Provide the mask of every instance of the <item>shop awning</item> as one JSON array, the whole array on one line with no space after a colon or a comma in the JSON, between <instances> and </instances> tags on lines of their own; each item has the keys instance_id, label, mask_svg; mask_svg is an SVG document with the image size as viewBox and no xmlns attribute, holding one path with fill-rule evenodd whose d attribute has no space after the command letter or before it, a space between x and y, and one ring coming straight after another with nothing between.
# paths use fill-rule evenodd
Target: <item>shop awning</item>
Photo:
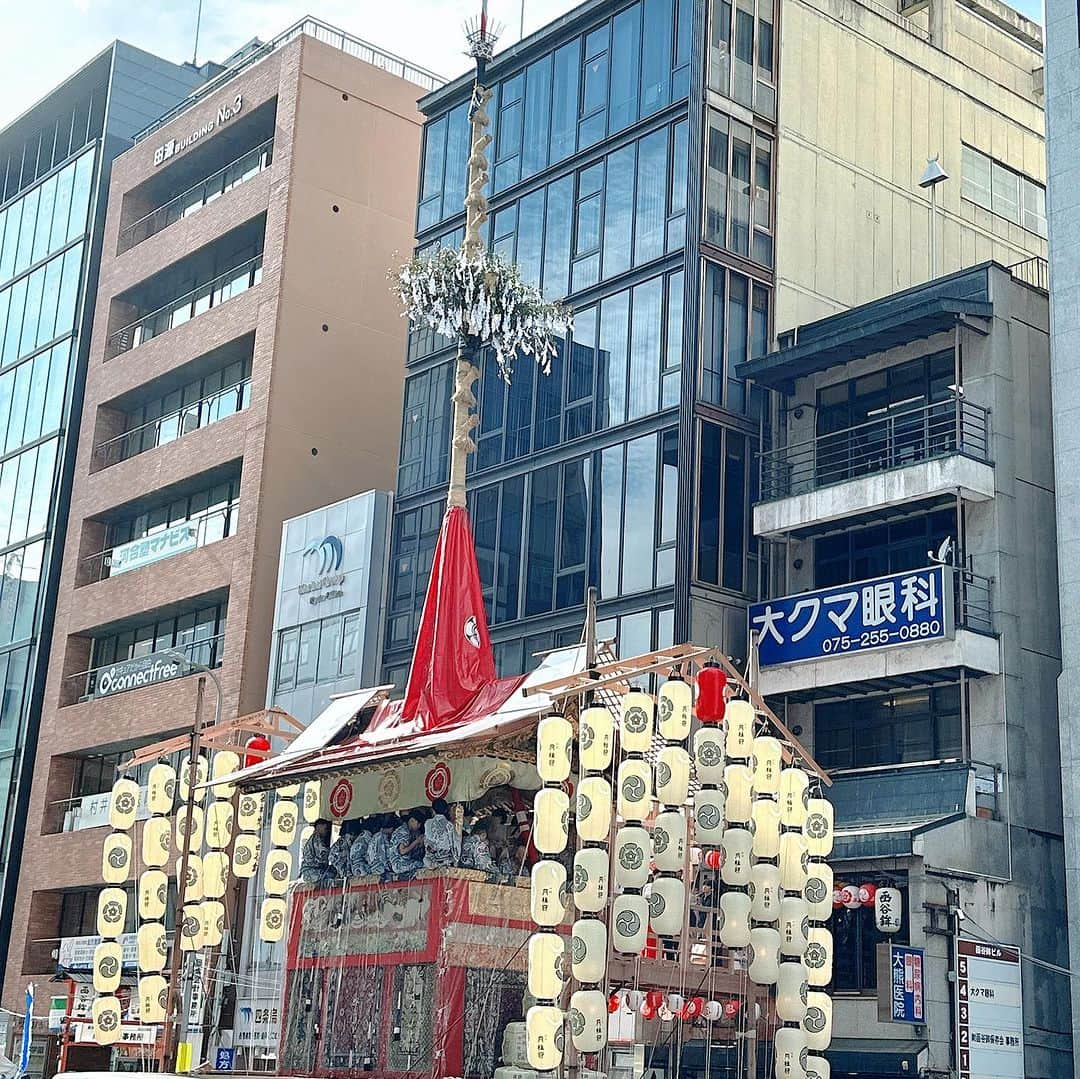
<instances>
[{"instance_id":1,"label":"shop awning","mask_svg":"<svg viewBox=\"0 0 1080 1079\"><path fill-rule=\"evenodd\" d=\"M927 1042L915 1039L865 1038L833 1038L830 1048L825 1053L834 1077L858 1077L862 1079L875 1079L879 1077L905 1076L910 1079L920 1074L920 1056L928 1052Z\"/></svg>"}]
</instances>

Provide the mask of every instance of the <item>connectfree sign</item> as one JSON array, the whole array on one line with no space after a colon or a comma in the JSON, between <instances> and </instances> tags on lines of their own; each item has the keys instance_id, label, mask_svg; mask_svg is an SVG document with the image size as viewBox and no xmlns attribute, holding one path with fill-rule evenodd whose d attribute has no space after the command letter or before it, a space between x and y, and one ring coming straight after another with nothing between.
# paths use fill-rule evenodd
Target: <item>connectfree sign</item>
<instances>
[{"instance_id":1,"label":"connectfree sign","mask_svg":"<svg viewBox=\"0 0 1080 1079\"><path fill-rule=\"evenodd\" d=\"M93 696L97 699L182 677L186 673L185 665L176 660L150 655L100 668L96 674L93 687Z\"/></svg>"},{"instance_id":2,"label":"connectfree sign","mask_svg":"<svg viewBox=\"0 0 1080 1079\"><path fill-rule=\"evenodd\" d=\"M231 103L222 104L213 115L208 117L188 134L179 138L170 139L155 150L154 157L155 166L160 165L177 154L182 152L232 119L241 112L243 105L242 94L237 94Z\"/></svg>"}]
</instances>

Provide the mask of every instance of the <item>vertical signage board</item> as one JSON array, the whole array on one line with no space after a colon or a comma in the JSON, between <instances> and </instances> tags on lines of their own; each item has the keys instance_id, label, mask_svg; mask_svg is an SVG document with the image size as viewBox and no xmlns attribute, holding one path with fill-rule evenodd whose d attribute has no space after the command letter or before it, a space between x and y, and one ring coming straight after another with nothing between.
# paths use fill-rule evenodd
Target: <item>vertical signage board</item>
<instances>
[{"instance_id":1,"label":"vertical signage board","mask_svg":"<svg viewBox=\"0 0 1080 1079\"><path fill-rule=\"evenodd\" d=\"M958 938L956 944L957 1070L959 1079L1024 1079L1024 1023L1020 955L1017 948Z\"/></svg>"}]
</instances>

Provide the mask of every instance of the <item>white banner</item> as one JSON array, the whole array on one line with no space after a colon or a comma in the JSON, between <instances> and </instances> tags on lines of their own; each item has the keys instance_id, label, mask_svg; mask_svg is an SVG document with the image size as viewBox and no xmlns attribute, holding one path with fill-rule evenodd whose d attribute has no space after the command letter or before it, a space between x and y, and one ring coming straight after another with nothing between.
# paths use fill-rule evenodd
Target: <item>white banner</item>
<instances>
[{"instance_id":1,"label":"white banner","mask_svg":"<svg viewBox=\"0 0 1080 1079\"><path fill-rule=\"evenodd\" d=\"M61 938L58 954L58 965L69 970L89 971L93 969L93 960L95 949L102 941L101 936L94 935ZM123 934L118 938L122 951L122 965L136 967L138 962L137 936L133 934Z\"/></svg>"},{"instance_id":2,"label":"white banner","mask_svg":"<svg viewBox=\"0 0 1080 1079\"><path fill-rule=\"evenodd\" d=\"M149 536L114 547L109 558L110 576L114 576L193 549L198 545L198 521L190 521L178 524Z\"/></svg>"}]
</instances>

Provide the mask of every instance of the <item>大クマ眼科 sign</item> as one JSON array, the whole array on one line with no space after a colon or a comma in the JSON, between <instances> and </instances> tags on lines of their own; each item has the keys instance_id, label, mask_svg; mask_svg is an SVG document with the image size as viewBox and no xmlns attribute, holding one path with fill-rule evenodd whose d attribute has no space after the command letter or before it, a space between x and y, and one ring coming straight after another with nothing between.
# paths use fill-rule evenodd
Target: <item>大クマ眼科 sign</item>
<instances>
[{"instance_id":1,"label":"\u5927\u30af\u30de\u773c\u79d1 sign","mask_svg":"<svg viewBox=\"0 0 1080 1079\"><path fill-rule=\"evenodd\" d=\"M979 1079L985 1075L1003 1079L1025 1079L1024 1020L1019 949L959 938L956 943L956 983L958 1079Z\"/></svg>"},{"instance_id":2,"label":"\u5927\u30af\u30de\u773c\u79d1 sign","mask_svg":"<svg viewBox=\"0 0 1080 1079\"><path fill-rule=\"evenodd\" d=\"M952 569L941 565L803 593L751 605L748 612L749 630L758 633L760 666L764 667L797 661L819 659L944 638L952 635Z\"/></svg>"}]
</instances>

